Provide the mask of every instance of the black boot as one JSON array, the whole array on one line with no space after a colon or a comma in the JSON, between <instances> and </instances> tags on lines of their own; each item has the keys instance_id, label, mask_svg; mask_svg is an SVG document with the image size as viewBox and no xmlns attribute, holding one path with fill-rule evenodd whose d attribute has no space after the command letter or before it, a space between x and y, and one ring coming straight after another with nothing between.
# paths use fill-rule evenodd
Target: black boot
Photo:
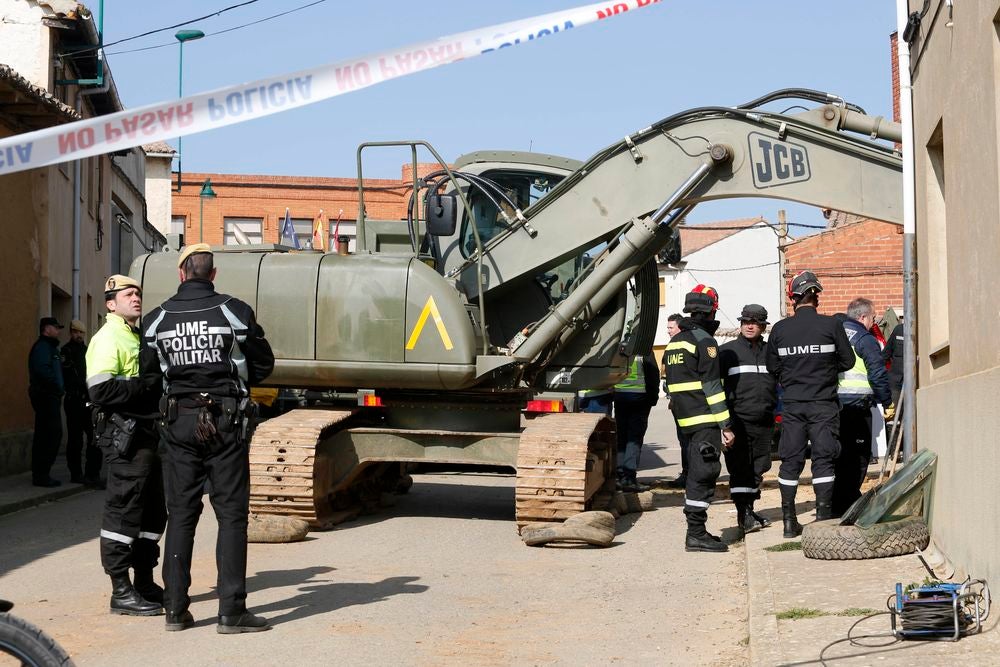
<instances>
[{"instance_id":1,"label":"black boot","mask_svg":"<svg viewBox=\"0 0 1000 667\"><path fill-rule=\"evenodd\" d=\"M114 614L145 616L159 615L163 610L162 605L158 603L147 601L134 588L127 574L111 577L113 586L112 595L110 601L110 611Z\"/></svg>"},{"instance_id":2,"label":"black boot","mask_svg":"<svg viewBox=\"0 0 1000 667\"><path fill-rule=\"evenodd\" d=\"M816 521L822 521L834 518L833 507L833 483L825 483L821 485L814 485L816 497Z\"/></svg>"},{"instance_id":3,"label":"black boot","mask_svg":"<svg viewBox=\"0 0 1000 667\"><path fill-rule=\"evenodd\" d=\"M265 631L272 628L266 619L252 614L247 611L237 615L220 615L218 618L217 633L222 634L234 634Z\"/></svg>"},{"instance_id":4,"label":"black boot","mask_svg":"<svg viewBox=\"0 0 1000 667\"><path fill-rule=\"evenodd\" d=\"M152 569L136 568L134 576L134 589L147 601L159 603L162 607L163 601L163 588L156 584L153 578L153 573Z\"/></svg>"},{"instance_id":5,"label":"black boot","mask_svg":"<svg viewBox=\"0 0 1000 667\"><path fill-rule=\"evenodd\" d=\"M740 523L740 527L744 534L760 531L765 526L757 518L750 507L746 507L744 510L743 517Z\"/></svg>"},{"instance_id":6,"label":"black boot","mask_svg":"<svg viewBox=\"0 0 1000 667\"><path fill-rule=\"evenodd\" d=\"M749 509L750 513L762 527L766 528L772 525L770 520L753 510L752 505Z\"/></svg>"},{"instance_id":7,"label":"black boot","mask_svg":"<svg viewBox=\"0 0 1000 667\"><path fill-rule=\"evenodd\" d=\"M802 527L797 520L795 504L782 504L783 529L783 538L793 538L799 536L802 531Z\"/></svg>"},{"instance_id":8,"label":"black boot","mask_svg":"<svg viewBox=\"0 0 1000 667\"><path fill-rule=\"evenodd\" d=\"M193 626L194 622L193 615L187 610L179 612L166 611L166 631L181 631Z\"/></svg>"},{"instance_id":9,"label":"black boot","mask_svg":"<svg viewBox=\"0 0 1000 667\"><path fill-rule=\"evenodd\" d=\"M728 547L719 539L706 532L701 535L697 535L687 534L685 544L685 551L690 552L714 552L719 553L728 551Z\"/></svg>"}]
</instances>

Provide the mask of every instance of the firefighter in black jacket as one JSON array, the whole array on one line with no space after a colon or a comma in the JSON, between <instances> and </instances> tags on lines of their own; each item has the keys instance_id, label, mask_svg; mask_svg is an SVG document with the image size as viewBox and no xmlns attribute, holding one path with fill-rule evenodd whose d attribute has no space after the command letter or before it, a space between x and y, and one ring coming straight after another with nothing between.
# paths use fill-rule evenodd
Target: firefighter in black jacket
<instances>
[{"instance_id":1,"label":"firefighter in black jacket","mask_svg":"<svg viewBox=\"0 0 1000 667\"><path fill-rule=\"evenodd\" d=\"M754 511L754 503L760 496L760 487L764 473L771 468L770 449L774 431L774 412L777 401L776 380L766 369L766 345L763 334L768 324L766 310L762 305L751 304L744 306L740 319L740 337L720 347L720 366L735 437L733 446L725 451L726 463L730 478L730 493L736 507L739 528L745 532L753 532L770 525L769 521Z\"/></svg>"},{"instance_id":2,"label":"firefighter in black jacket","mask_svg":"<svg viewBox=\"0 0 1000 667\"><path fill-rule=\"evenodd\" d=\"M227 634L268 630L267 621L246 611L247 528L249 505L249 429L254 410L249 398L249 387L269 376L275 359L249 304L214 290L215 271L213 254L208 244L194 244L183 250L178 261L180 286L176 294L143 318L142 376L158 378L166 390L161 405L165 453L165 482L169 514L164 563L166 629L171 632L193 626L193 617L188 610L192 551L196 526L202 507L201 499L207 478L211 483L210 499L219 524L217 547L219 614L217 632Z\"/></svg>"},{"instance_id":3,"label":"firefighter in black jacket","mask_svg":"<svg viewBox=\"0 0 1000 667\"><path fill-rule=\"evenodd\" d=\"M692 315L680 322L681 331L667 345L664 356L667 388L673 403L673 412L682 431L689 436L689 468L685 492L685 513L687 520L686 551L726 552L726 544L706 531L707 513L721 469L720 457L722 446L729 447L734 439L720 375L717 343L712 336L720 324L714 318L718 305L718 296L713 288L698 284L686 297L684 311Z\"/></svg>"},{"instance_id":4,"label":"firefighter in black jacket","mask_svg":"<svg viewBox=\"0 0 1000 667\"><path fill-rule=\"evenodd\" d=\"M832 498L835 475L835 461L840 452L839 433L838 373L850 369L854 364L855 356L842 325L832 317L818 314L816 310L822 288L815 274L803 270L789 281L788 293L796 314L775 324L768 339L766 367L783 387L782 433L779 448L780 464L779 475L785 538L795 537L802 532L796 516L795 499L799 477L804 467L807 442L812 442L812 481L816 499L816 520L832 519Z\"/></svg>"}]
</instances>

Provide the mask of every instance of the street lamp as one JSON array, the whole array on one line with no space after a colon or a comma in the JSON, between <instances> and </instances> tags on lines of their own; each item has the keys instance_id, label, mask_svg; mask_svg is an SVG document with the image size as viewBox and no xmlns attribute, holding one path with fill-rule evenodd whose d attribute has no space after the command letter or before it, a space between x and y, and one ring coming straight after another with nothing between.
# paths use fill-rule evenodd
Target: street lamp
<instances>
[{"instance_id":1,"label":"street lamp","mask_svg":"<svg viewBox=\"0 0 1000 667\"><path fill-rule=\"evenodd\" d=\"M191 41L203 38L205 35L201 30L181 30L174 34L179 43L179 77L178 94L179 98L183 98L183 49L185 41ZM182 137L178 137L178 165L177 192L181 192L182 164Z\"/></svg>"},{"instance_id":2,"label":"street lamp","mask_svg":"<svg viewBox=\"0 0 1000 667\"><path fill-rule=\"evenodd\" d=\"M204 203L206 199L216 198L216 194L211 185L210 178L205 180L199 193L200 203L199 234L199 243L203 242L203 219Z\"/></svg>"}]
</instances>

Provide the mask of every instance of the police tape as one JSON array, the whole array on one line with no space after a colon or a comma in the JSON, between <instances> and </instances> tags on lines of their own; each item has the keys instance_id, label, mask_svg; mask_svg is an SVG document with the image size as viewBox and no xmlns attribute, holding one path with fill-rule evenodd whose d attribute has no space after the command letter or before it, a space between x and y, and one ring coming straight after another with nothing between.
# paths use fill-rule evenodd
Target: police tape
<instances>
[{"instance_id":1,"label":"police tape","mask_svg":"<svg viewBox=\"0 0 1000 667\"><path fill-rule=\"evenodd\" d=\"M293 109L390 80L542 38L659 3L661 0L629 0L625 2L598 3L482 28L375 54L199 94L168 102L154 104L0 139L0 175L56 164L231 125Z\"/></svg>"}]
</instances>

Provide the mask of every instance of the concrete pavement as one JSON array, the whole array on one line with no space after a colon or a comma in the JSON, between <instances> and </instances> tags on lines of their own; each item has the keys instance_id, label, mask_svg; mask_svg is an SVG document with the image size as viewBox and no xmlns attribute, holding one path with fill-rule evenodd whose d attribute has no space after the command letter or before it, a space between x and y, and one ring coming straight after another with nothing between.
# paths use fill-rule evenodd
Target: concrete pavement
<instances>
[{"instance_id":1,"label":"concrete pavement","mask_svg":"<svg viewBox=\"0 0 1000 667\"><path fill-rule=\"evenodd\" d=\"M215 521L210 509L203 512L195 546L192 595L196 627L181 633L165 633L162 618L113 617L107 611L110 586L99 565L97 537L102 497L90 492L0 517L0 594L17 602L16 612L46 630L68 650L78 665L124 664L139 659L146 665L262 665L377 664L454 665L565 664L583 665L634 664L735 667L747 664L746 596L743 547L738 543L726 554L686 554L683 549L683 495L678 492L663 493L657 510L618 519L616 540L609 549L524 547L514 528L512 475L416 475L414 487L392 507L295 544L253 544L249 549L248 605L274 623L273 631L251 636L220 636L215 633ZM678 453L666 412L655 414L642 464L648 479L669 479L676 473ZM734 518L726 503L711 508L710 529L732 537Z\"/></svg>"},{"instance_id":2,"label":"concrete pavement","mask_svg":"<svg viewBox=\"0 0 1000 667\"><path fill-rule=\"evenodd\" d=\"M91 490L85 485L70 483L65 458L60 455L52 468L52 477L61 481L62 486L50 488L37 487L33 485L30 471L13 475L0 477L0 516Z\"/></svg>"},{"instance_id":3,"label":"concrete pavement","mask_svg":"<svg viewBox=\"0 0 1000 667\"><path fill-rule=\"evenodd\" d=\"M800 544L801 538L786 541L781 537L780 514L780 491L769 483L760 503L775 522L774 526L747 536L745 546L748 595L751 664L756 667L820 665L855 666L876 664L889 666L973 664L997 664L1000 635L994 631L998 616L988 619L984 634L963 638L958 643L944 642L895 641L890 634L890 620L886 606L887 598L893 594L897 581L905 584L923 582L928 575L916 555L867 560L829 561L806 559L801 550L767 551L769 547L789 543ZM814 519L812 486L801 484L797 500L801 507L810 507L809 511L799 513L800 522L807 523Z\"/></svg>"},{"instance_id":4,"label":"concrete pavement","mask_svg":"<svg viewBox=\"0 0 1000 667\"><path fill-rule=\"evenodd\" d=\"M854 622L853 636L889 633L887 615L861 620L865 614L883 610L896 582L922 582L926 574L915 556L867 561L813 561L798 551L767 552L766 548L798 540L782 540L775 465L758 506L775 524L738 542L733 508L722 491L710 510L710 528L732 542L728 555L683 553L682 492L659 492L656 511L619 518L616 542L610 550L524 548L513 531L511 478L492 475L419 475L413 490L394 507L294 545L250 545L250 607L275 621L275 630L256 637L225 638L214 635L214 516L206 510L199 528L193 577L197 627L178 636L162 632L162 619L115 618L106 613L108 590L98 560L96 535L103 495L69 483L55 489L32 488L29 474L0 479L0 523L0 597L14 598L19 612L57 637L81 665L108 664L139 655L135 645L151 648L149 664L175 664L178 658L194 664L285 664L291 654L298 664L318 664L326 660L436 664L608 663L623 662L688 665L897 665L992 664L1000 646L995 617L987 622L987 633L952 643L891 642L886 636L845 642ZM639 478L652 483L669 481L678 471L678 453L668 412L662 404L654 410ZM800 520L812 521L811 486L800 485ZM8 514L40 502L42 507ZM61 460L52 470L66 470Z\"/></svg>"}]
</instances>

